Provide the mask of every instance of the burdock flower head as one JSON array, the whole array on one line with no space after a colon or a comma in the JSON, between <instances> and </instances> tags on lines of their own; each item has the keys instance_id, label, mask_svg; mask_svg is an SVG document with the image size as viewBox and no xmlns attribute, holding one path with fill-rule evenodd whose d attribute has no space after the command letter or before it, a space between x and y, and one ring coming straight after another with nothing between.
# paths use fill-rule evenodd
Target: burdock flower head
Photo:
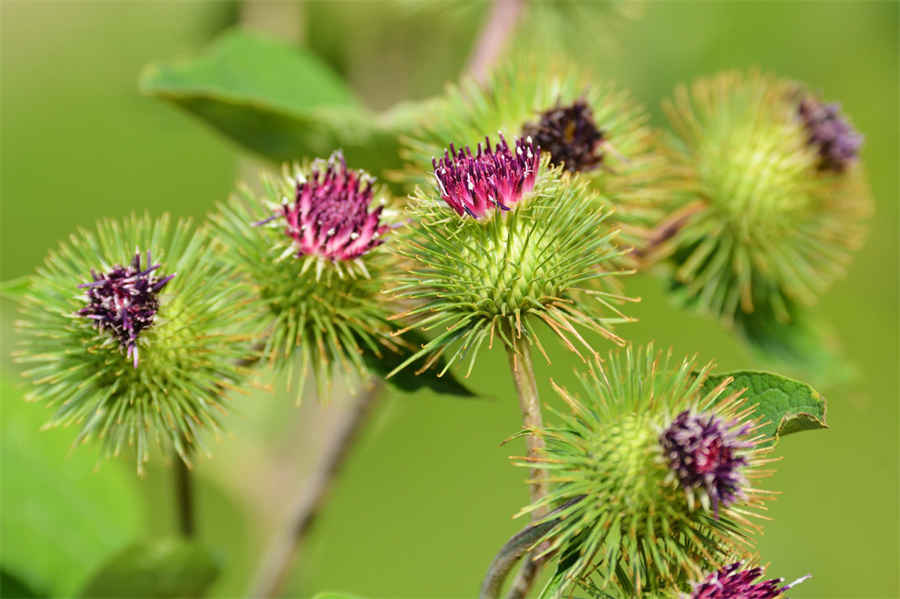
<instances>
[{"instance_id":1,"label":"burdock flower head","mask_svg":"<svg viewBox=\"0 0 900 599\"><path fill-rule=\"evenodd\" d=\"M635 104L627 93L577 70L574 66L542 57L513 59L496 71L484 86L471 81L449 88L444 97L434 104L434 113L424 116L419 129L407 140L403 155L411 166L395 176L410 187L427 185L428 166L434 156L440 156L449 142L475 147L485 134L500 130L523 139L530 138L550 160L551 166L558 166L568 173L579 173L588 178L596 201L607 209L614 207L613 219L618 223L643 222L645 212L652 209L667 191L663 180L665 162L656 151L654 137L647 125L648 118L643 108ZM631 243L628 228L623 226L626 242Z\"/></svg>"},{"instance_id":2,"label":"burdock flower head","mask_svg":"<svg viewBox=\"0 0 900 599\"><path fill-rule=\"evenodd\" d=\"M133 360L134 367L137 368L139 354L137 342L138 336L142 331L152 325L159 307L158 294L175 275L155 275L160 264L152 265L151 252L147 250L145 269L141 267L141 254L137 250L129 268L117 264L108 273L99 274L91 269L92 281L78 286L85 289L88 304L77 313L95 321L99 329L107 331L115 337Z\"/></svg>"},{"instance_id":3,"label":"burdock flower head","mask_svg":"<svg viewBox=\"0 0 900 599\"><path fill-rule=\"evenodd\" d=\"M397 243L397 251L411 261L409 266L395 275L395 293L413 308L398 317L408 317L416 327L440 332L412 359L428 354L447 357L448 366L465 354L471 370L481 346L490 346L496 337L509 345L520 339L543 350L538 341L535 327L539 322L548 325L572 351L597 355L580 331L593 330L619 343L623 341L609 329L613 324L630 321L616 306L626 300L612 287L603 284L622 274L615 261L623 252L614 243L616 232L609 228L605 214L584 180L561 176L559 167L550 169L533 139L517 139L509 144L501 135L493 149L489 140L473 152L467 147L446 152L440 161L434 160L435 183L430 191L419 189L413 199L412 220Z\"/></svg>"},{"instance_id":4,"label":"burdock flower head","mask_svg":"<svg viewBox=\"0 0 900 599\"><path fill-rule=\"evenodd\" d=\"M32 381L31 398L57 408L48 425L80 425L78 440L100 438L111 454L133 446L140 472L153 444L175 451L187 461L206 429L216 430L226 404L225 393L243 378L236 362L249 356L250 350L245 297L230 281L228 272L210 253L205 232L196 230L185 220L171 228L168 217L155 220L133 217L123 222L102 221L93 232L80 230L51 254L32 278L17 324L22 346L16 359L27 366L24 375Z\"/></svg>"},{"instance_id":5,"label":"burdock flower head","mask_svg":"<svg viewBox=\"0 0 900 599\"><path fill-rule=\"evenodd\" d=\"M301 381L311 372L324 395L336 368L343 374L359 374L364 369L363 350L378 353L391 340L385 333L389 329L385 304L381 295L383 274L391 257L381 250L392 229L384 197L370 176L348 167L339 151L326 160L316 160L306 166L285 167L282 178L266 177L261 194L244 187L212 218L224 246L224 258L253 296L261 314L259 334L263 357L292 374L298 366Z\"/></svg>"},{"instance_id":6,"label":"burdock flower head","mask_svg":"<svg viewBox=\"0 0 900 599\"><path fill-rule=\"evenodd\" d=\"M559 414L560 424L539 431L547 446L537 460L521 460L519 466L544 469L552 486L547 495L520 513L566 505L552 515L557 522L543 537L545 553L560 552L561 573L556 582L559 594L571 584L581 584L620 596L664 595L687 588L689 582L730 560L755 524L750 520L766 495L746 482L767 473L758 469L765 461L764 437L749 418L752 408L744 406L741 389L732 389L728 378L712 389L705 384L711 366L697 368L692 358L676 363L669 354L658 353L651 347L612 353L606 361L581 377L583 391L578 395L556 387L571 413Z\"/></svg>"},{"instance_id":7,"label":"burdock flower head","mask_svg":"<svg viewBox=\"0 0 900 599\"><path fill-rule=\"evenodd\" d=\"M696 496L699 492L700 502L707 508L711 507L717 514L720 506L727 506L744 498L743 488L747 483L741 472L749 462L743 451L753 447L755 443L745 440L752 425L735 420L727 422L715 414L694 414L688 409L679 414L660 436L660 443L671 473L669 478L676 480L685 491L692 508Z\"/></svg>"},{"instance_id":8,"label":"burdock flower head","mask_svg":"<svg viewBox=\"0 0 900 599\"><path fill-rule=\"evenodd\" d=\"M711 574L701 582L695 584L691 593L682 595L683 599L776 599L783 596L786 591L810 578L809 574L788 584L784 584L784 580L779 578L759 581L763 574L763 568L757 567L742 569L742 562L735 562L722 568Z\"/></svg>"},{"instance_id":9,"label":"burdock flower head","mask_svg":"<svg viewBox=\"0 0 900 599\"><path fill-rule=\"evenodd\" d=\"M669 217L657 230L669 232L660 237L656 256L669 256L675 297L685 305L713 315L744 330L758 320L785 323L795 320L799 308L814 304L825 290L843 273L853 251L861 244L870 201L857 156L862 139L837 113L835 106L824 106L796 84L753 72L746 74L728 72L677 89L673 100L664 106L675 131L667 144L679 190L670 196Z\"/></svg>"},{"instance_id":10,"label":"burdock flower head","mask_svg":"<svg viewBox=\"0 0 900 599\"><path fill-rule=\"evenodd\" d=\"M493 150L489 138L485 137L484 148L480 142L474 155L468 146L456 151L452 144L441 160L432 159L433 172L443 199L461 216L467 214L474 218L481 218L491 209L509 210L522 196L533 188L540 161L540 149L531 138L516 140L514 149L510 149L501 132L499 141Z\"/></svg>"},{"instance_id":11,"label":"burdock flower head","mask_svg":"<svg viewBox=\"0 0 900 599\"><path fill-rule=\"evenodd\" d=\"M606 134L596 126L591 106L582 98L568 105L558 104L543 111L536 122L525 123L523 133L534 138L551 156L551 165L561 165L566 171L583 172L593 170L602 164L605 152L603 145Z\"/></svg>"},{"instance_id":12,"label":"burdock flower head","mask_svg":"<svg viewBox=\"0 0 900 599\"><path fill-rule=\"evenodd\" d=\"M315 256L336 262L356 259L383 242L381 236L390 229L380 221L383 205L370 211L373 195L374 180L361 172L348 169L342 153L336 151L325 164L319 162L314 164L308 178L302 181L298 178L294 193L293 201L286 201L276 209L276 214L262 221L258 225L274 221L285 229L285 234L293 239L297 257Z\"/></svg>"}]
</instances>

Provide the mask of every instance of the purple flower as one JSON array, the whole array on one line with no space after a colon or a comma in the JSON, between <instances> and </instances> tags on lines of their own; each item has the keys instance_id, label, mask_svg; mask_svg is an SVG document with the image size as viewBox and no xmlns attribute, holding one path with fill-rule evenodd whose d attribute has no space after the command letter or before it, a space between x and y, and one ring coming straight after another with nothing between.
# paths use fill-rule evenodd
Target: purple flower
<instances>
[{"instance_id":1,"label":"purple flower","mask_svg":"<svg viewBox=\"0 0 900 599\"><path fill-rule=\"evenodd\" d=\"M439 186L442 198L461 216L467 214L476 219L486 214L491 208L498 207L503 210L509 210L522 196L533 188L540 159L540 148L533 138L517 139L512 152L503 136L499 134L500 141L492 150L489 138L485 137L485 146L479 143L474 157L468 145L457 152L452 143L441 161L432 160L434 174Z\"/></svg>"},{"instance_id":2,"label":"purple flower","mask_svg":"<svg viewBox=\"0 0 900 599\"><path fill-rule=\"evenodd\" d=\"M589 171L602 164L603 156L598 147L604 140L604 133L597 128L593 118L593 111L586 101L579 100L568 106L556 106L541 113L539 121L535 123L527 123L523 128L523 134L534 138L542 150L550 153L552 165L562 165L567 171Z\"/></svg>"},{"instance_id":3,"label":"purple flower","mask_svg":"<svg viewBox=\"0 0 900 599\"><path fill-rule=\"evenodd\" d=\"M843 172L851 161L856 159L864 138L845 120L840 115L840 106L836 104L823 104L807 96L798 105L797 112L807 132L807 143L817 149L820 158L819 169Z\"/></svg>"},{"instance_id":4,"label":"purple flower","mask_svg":"<svg viewBox=\"0 0 900 599\"><path fill-rule=\"evenodd\" d=\"M741 425L736 420L726 424L721 418L712 414L695 415L683 410L663 432L659 438L664 457L682 488L689 492L698 489L704 490L716 514L720 505L727 506L743 496L742 487L746 484L740 470L749 463L739 450L753 447L754 443L740 440L751 428L750 424Z\"/></svg>"},{"instance_id":5,"label":"purple flower","mask_svg":"<svg viewBox=\"0 0 900 599\"><path fill-rule=\"evenodd\" d=\"M782 585L783 579L772 579L759 582L754 582L763 575L763 569L759 567L744 570L740 570L742 562L735 562L708 576L703 582L695 584L691 593L686 599L774 599L783 595L785 591L808 579L809 575L803 577L787 585Z\"/></svg>"},{"instance_id":6,"label":"purple flower","mask_svg":"<svg viewBox=\"0 0 900 599\"><path fill-rule=\"evenodd\" d=\"M343 154L339 151L331 155L323 172L320 166L315 164L307 180L296 184L294 201L283 204L275 215L256 224L261 225L283 216L286 222L285 233L295 241L298 257L305 255L317 255L334 261L355 259L382 243L381 235L391 227L380 223L382 205L369 213L369 207L373 197L373 180L361 172L348 169Z\"/></svg>"},{"instance_id":7,"label":"purple flower","mask_svg":"<svg viewBox=\"0 0 900 599\"><path fill-rule=\"evenodd\" d=\"M126 350L126 355L132 357L134 368L138 366L138 354L137 339L140 332L152 325L159 307L158 294L176 274L156 278L152 273L159 268L161 264L151 265L151 257L149 249L146 255L146 265L142 271L140 253L137 252L129 267L117 265L106 274L98 275L95 271L91 271L93 281L78 286L86 290L88 305L79 310L78 314L95 321L98 329L109 331Z\"/></svg>"}]
</instances>

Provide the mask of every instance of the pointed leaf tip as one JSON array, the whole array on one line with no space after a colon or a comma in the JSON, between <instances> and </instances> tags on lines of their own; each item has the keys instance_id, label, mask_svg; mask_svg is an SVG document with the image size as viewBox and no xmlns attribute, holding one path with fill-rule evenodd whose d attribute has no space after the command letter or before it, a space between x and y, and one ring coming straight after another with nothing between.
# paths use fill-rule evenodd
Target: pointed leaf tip
<instances>
[{"instance_id":1,"label":"pointed leaf tip","mask_svg":"<svg viewBox=\"0 0 900 599\"><path fill-rule=\"evenodd\" d=\"M772 373L752 371L738 371L709 376L703 383L701 393L706 394L728 377L733 377L733 381L728 388L734 390L745 389L743 396L748 406L754 405L754 416L760 419L763 424L761 431L769 438L768 445L774 445L783 436L802 431L828 428L826 421L826 403L823 397L808 384Z\"/></svg>"}]
</instances>

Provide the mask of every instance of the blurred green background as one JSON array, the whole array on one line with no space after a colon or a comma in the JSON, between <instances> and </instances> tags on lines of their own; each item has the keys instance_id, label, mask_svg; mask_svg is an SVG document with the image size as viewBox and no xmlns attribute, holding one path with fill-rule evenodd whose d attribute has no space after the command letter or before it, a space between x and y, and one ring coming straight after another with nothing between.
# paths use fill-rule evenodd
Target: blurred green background
<instances>
[{"instance_id":1,"label":"blurred green background","mask_svg":"<svg viewBox=\"0 0 900 599\"><path fill-rule=\"evenodd\" d=\"M680 82L721 69L756 67L801 80L842 106L866 137L863 154L877 206L869 240L846 277L826 297L818 309L836 327L847 354L862 373L856 382L828 390L830 430L789 437L778 448L784 459L766 487L784 492L770 507L771 521L758 546L773 575L795 577L811 571L815 577L792 592L793 597L898 597L900 517L898 486L898 164L900 160L897 2L715 3L648 3L635 12L609 11L609 26L594 31L581 57L601 75L630 88L662 126L659 102ZM240 4L220 2L38 2L3 0L0 100L1 280L29 273L53 245L79 226L137 211L200 217L228 194L240 173L252 172L246 157L206 126L137 91L138 72L149 61L192 55L242 16ZM472 597L493 554L523 523L510 517L528 499L523 472L510 467L507 457L523 448L499 443L518 429L519 413L502 354L484 356L470 382L488 397L470 402L425 394L385 396L301 557L304 567L290 582L290 594L303 597L325 589L348 590L368 597ZM0 560L3 571L50 595L72 594L108 554L137 538L174 531L167 465L161 461L140 481L128 459L99 465L92 446L69 451L74 430L38 431L46 409L26 402L10 354L12 305L2 303L2 542ZM333 418L337 407L296 406L276 383L274 393L258 391L236 398L227 431L197 468L200 536L218 553L226 571L212 591L218 597L240 596L266 539L312 461L322 422ZM338 70L373 107L436 93L463 67L485 6L454 3L343 2L306 4L297 9L299 37ZM717 360L723 370L763 366L747 349L712 322L678 312L668 305L658 280L644 276L629 283L631 293L644 299L635 312L641 321L621 331L630 338ZM552 365L537 364L543 397L554 404L548 378L571 383L574 360L557 350Z\"/></svg>"}]
</instances>

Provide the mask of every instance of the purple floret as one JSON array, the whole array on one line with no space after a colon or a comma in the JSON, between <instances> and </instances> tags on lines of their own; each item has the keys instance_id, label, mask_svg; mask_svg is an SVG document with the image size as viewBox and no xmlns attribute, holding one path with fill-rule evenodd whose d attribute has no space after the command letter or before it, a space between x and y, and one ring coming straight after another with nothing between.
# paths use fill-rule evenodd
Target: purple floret
<instances>
[{"instance_id":1,"label":"purple floret","mask_svg":"<svg viewBox=\"0 0 900 599\"><path fill-rule=\"evenodd\" d=\"M99 329L110 332L126 351L126 355L132 358L135 369L138 364L138 353L137 340L140 333L152 325L159 308L158 294L175 275L158 277L153 274L161 264L151 265L151 257L149 249L146 255L146 265L142 270L140 253L137 251L129 267L117 265L103 275L91 270L93 281L78 286L86 290L88 305L78 311L79 315L93 320Z\"/></svg>"},{"instance_id":2,"label":"purple floret","mask_svg":"<svg viewBox=\"0 0 900 599\"><path fill-rule=\"evenodd\" d=\"M763 569L759 567L741 570L742 562L735 562L710 575L702 582L695 585L688 599L774 599L783 596L784 592L809 578L805 576L789 584L783 584L783 579L772 579L756 582L763 574Z\"/></svg>"},{"instance_id":3,"label":"purple floret","mask_svg":"<svg viewBox=\"0 0 900 599\"><path fill-rule=\"evenodd\" d=\"M823 104L807 96L798 104L797 112L807 132L807 143L817 149L820 158L819 169L843 172L857 157L864 138L841 116L839 103Z\"/></svg>"},{"instance_id":4,"label":"purple floret","mask_svg":"<svg viewBox=\"0 0 900 599\"><path fill-rule=\"evenodd\" d=\"M442 199L461 216L467 214L477 220L495 208L509 210L529 191L533 189L540 160L540 148L532 138L517 139L512 150L500 133L500 142L492 149L489 138L485 137L485 147L480 142L474 155L468 146L456 151L452 143L441 160L432 159L434 174L440 189Z\"/></svg>"},{"instance_id":5,"label":"purple floret","mask_svg":"<svg viewBox=\"0 0 900 599\"><path fill-rule=\"evenodd\" d=\"M753 447L754 443L739 439L750 431L751 425L734 422L727 423L714 414L695 415L688 411L682 411L662 433L659 440L664 456L670 468L676 475L680 486L687 491L703 489L717 515L719 506L727 506L743 497L744 479L741 470L749 463L742 451Z\"/></svg>"},{"instance_id":6,"label":"purple floret","mask_svg":"<svg viewBox=\"0 0 900 599\"><path fill-rule=\"evenodd\" d=\"M381 224L382 205L370 212L369 207L373 198L373 180L361 172L348 169L341 151L331 155L324 170L318 166L314 167L307 180L296 184L294 201L286 203L280 207L275 215L255 224L262 225L283 216L286 222L285 234L294 239L297 257L315 255L334 261L353 260L383 243L381 237L391 226Z\"/></svg>"}]
</instances>

